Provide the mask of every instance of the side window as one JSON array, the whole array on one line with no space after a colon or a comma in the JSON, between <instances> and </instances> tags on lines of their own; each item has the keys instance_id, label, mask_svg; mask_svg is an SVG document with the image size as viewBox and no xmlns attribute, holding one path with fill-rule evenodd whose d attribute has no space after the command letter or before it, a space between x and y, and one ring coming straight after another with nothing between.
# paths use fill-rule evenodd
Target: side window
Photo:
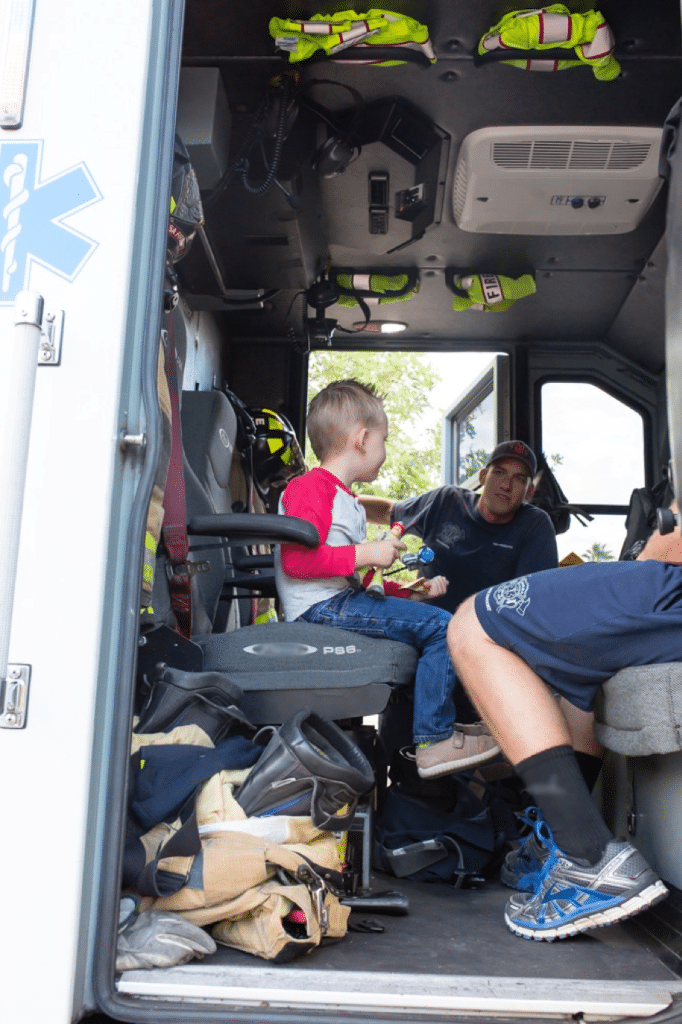
<instances>
[{"instance_id":1,"label":"side window","mask_svg":"<svg viewBox=\"0 0 682 1024\"><path fill-rule=\"evenodd\" d=\"M494 360L444 414L444 438L443 482L464 486L478 486L478 471L483 467L494 447L501 441L509 438L509 386L508 357L499 355Z\"/></svg>"},{"instance_id":2,"label":"side window","mask_svg":"<svg viewBox=\"0 0 682 1024\"><path fill-rule=\"evenodd\" d=\"M595 561L618 559L625 536L625 515L632 490L645 484L643 419L640 414L595 385L579 382L553 382L544 384L541 389L542 449L568 501L585 509L595 518L584 526L572 515L570 529L557 537L560 559L572 551L584 560Z\"/></svg>"}]
</instances>

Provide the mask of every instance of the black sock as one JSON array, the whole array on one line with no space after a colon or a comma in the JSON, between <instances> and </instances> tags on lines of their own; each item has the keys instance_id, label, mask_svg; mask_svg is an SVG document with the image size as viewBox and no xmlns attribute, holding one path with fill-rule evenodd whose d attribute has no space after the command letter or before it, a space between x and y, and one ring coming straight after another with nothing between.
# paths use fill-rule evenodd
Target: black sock
<instances>
[{"instance_id":1,"label":"black sock","mask_svg":"<svg viewBox=\"0 0 682 1024\"><path fill-rule=\"evenodd\" d=\"M522 780L526 789L539 807L552 832L556 844L570 859L582 861L592 865L599 861L609 841L613 838L594 804L572 749L569 745L561 745L541 752L524 760L515 766L515 770Z\"/></svg>"},{"instance_id":2,"label":"black sock","mask_svg":"<svg viewBox=\"0 0 682 1024\"><path fill-rule=\"evenodd\" d=\"M574 750L575 757L584 780L590 792L593 790L599 776L603 762L603 757L599 757L588 753Z\"/></svg>"}]
</instances>

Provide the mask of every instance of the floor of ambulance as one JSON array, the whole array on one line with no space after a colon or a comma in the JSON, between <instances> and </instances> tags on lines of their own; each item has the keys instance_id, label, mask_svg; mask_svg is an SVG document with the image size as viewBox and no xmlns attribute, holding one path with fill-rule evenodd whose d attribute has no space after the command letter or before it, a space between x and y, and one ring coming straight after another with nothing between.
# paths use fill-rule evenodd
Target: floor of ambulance
<instances>
[{"instance_id":1,"label":"floor of ambulance","mask_svg":"<svg viewBox=\"0 0 682 1024\"><path fill-rule=\"evenodd\" d=\"M552 943L523 940L507 931L502 912L510 891L494 879L475 889L456 890L448 885L409 882L377 874L372 877L372 891L397 889L409 899L409 913L401 918L354 910L351 919L373 918L385 927L382 933L349 932L341 942L319 948L289 964L275 965L224 946L211 956L169 971L127 971L118 982L121 993L150 997L229 1001L249 1007L251 999L277 1007L297 1006L311 1011L338 1006L369 1009L377 1017L411 1009L443 1020L467 1012L482 1014L559 1015L646 1017L663 1010L673 998L682 1000L682 893L674 891L665 902L627 922Z\"/></svg>"}]
</instances>

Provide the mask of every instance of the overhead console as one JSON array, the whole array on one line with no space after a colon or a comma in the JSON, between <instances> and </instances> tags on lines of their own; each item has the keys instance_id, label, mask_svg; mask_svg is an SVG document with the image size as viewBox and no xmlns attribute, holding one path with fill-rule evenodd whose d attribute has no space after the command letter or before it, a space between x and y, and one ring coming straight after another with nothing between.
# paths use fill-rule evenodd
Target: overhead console
<instances>
[{"instance_id":1,"label":"overhead console","mask_svg":"<svg viewBox=\"0 0 682 1024\"><path fill-rule=\"evenodd\" d=\"M313 167L323 179L335 178L357 163L352 174L354 187L361 169L367 174L367 215L365 231L371 235L388 235L392 218L412 224L410 236L388 250L387 254L398 251L423 236L428 227L441 221L445 190L445 179L451 136L431 120L423 111L401 96L390 96L366 103L355 89L355 105L332 114L306 94L301 102L327 125L327 137L313 158ZM400 168L398 175L391 175L392 160L381 161L380 151L375 148L363 156L363 151L378 143L384 145L409 166ZM345 192L344 183L337 183L330 193ZM312 80L306 85L325 84L323 80Z\"/></svg>"}]
</instances>

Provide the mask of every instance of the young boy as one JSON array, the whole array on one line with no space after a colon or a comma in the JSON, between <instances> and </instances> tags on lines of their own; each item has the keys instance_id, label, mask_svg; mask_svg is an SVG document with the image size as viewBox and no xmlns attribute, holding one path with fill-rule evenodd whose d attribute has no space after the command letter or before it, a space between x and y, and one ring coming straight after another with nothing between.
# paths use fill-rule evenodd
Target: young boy
<instances>
[{"instance_id":1,"label":"young boy","mask_svg":"<svg viewBox=\"0 0 682 1024\"><path fill-rule=\"evenodd\" d=\"M388 568L406 546L393 535L377 541L366 540L366 514L350 488L353 483L374 481L385 459L388 425L382 402L374 387L351 379L331 383L311 400L308 416L308 435L321 466L291 481L279 502L281 512L313 522L320 534L320 546L313 551L291 543L281 545L276 557L277 586L287 621L298 619L407 643L419 652L414 695L413 737L419 776L427 778L450 774L494 758L500 750L481 723L454 727L455 713L453 698L455 676L445 643L450 614L439 608L417 602L424 598L443 595L449 582L442 576L425 581L423 594L401 589L396 583L386 583L386 598L378 600L365 592L358 571L372 567Z\"/></svg>"}]
</instances>

